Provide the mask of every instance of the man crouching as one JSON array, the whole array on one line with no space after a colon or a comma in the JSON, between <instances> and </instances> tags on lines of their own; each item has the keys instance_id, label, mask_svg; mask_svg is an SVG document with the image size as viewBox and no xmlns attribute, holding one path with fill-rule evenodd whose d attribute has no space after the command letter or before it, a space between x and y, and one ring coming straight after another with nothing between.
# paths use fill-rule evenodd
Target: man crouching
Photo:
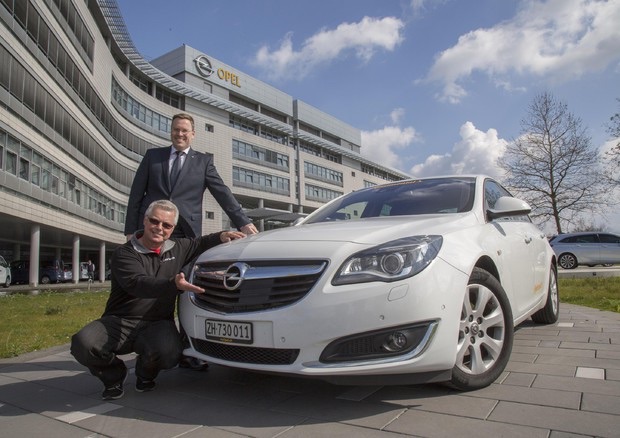
<instances>
[{"instance_id":1,"label":"man crouching","mask_svg":"<svg viewBox=\"0 0 620 438\"><path fill-rule=\"evenodd\" d=\"M111 260L111 292L102 317L88 324L72 337L71 352L78 362L86 367L104 383L103 400L119 399L124 394L123 385L128 373L124 362L116 356L134 352L138 354L135 368L137 392L152 391L155 387L155 379L160 371L176 366L182 353L182 344L174 319L174 313L177 295L181 291L204 292L204 290L189 283L181 271L183 266L191 261L207 249L231 240L246 237L241 231L222 231L193 239L183 238L169 240L178 220L178 208L169 200L160 200L150 204L145 213L143 230L137 231L129 241L115 250Z\"/></svg>"}]
</instances>

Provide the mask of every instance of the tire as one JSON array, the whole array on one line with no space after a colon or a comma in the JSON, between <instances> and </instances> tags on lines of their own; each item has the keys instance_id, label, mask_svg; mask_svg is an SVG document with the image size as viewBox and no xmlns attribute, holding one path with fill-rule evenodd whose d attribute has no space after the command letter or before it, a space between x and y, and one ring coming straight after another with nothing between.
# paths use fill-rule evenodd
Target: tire
<instances>
[{"instance_id":1,"label":"tire","mask_svg":"<svg viewBox=\"0 0 620 438\"><path fill-rule=\"evenodd\" d=\"M8 275L5 280L4 287L4 288L8 288L10 285L11 283L11 279Z\"/></svg>"},{"instance_id":2,"label":"tire","mask_svg":"<svg viewBox=\"0 0 620 438\"><path fill-rule=\"evenodd\" d=\"M49 284L50 282L50 277L46 275L44 275L41 279L40 283L43 284Z\"/></svg>"},{"instance_id":3,"label":"tire","mask_svg":"<svg viewBox=\"0 0 620 438\"><path fill-rule=\"evenodd\" d=\"M514 325L512 313L509 301L505 292L499 281L488 272L479 268L474 268L464 296L457 348L457 357L449 385L457 389L465 391L478 389L488 386L498 378L505 368L509 359L512 348L514 336Z\"/></svg>"},{"instance_id":4,"label":"tire","mask_svg":"<svg viewBox=\"0 0 620 438\"><path fill-rule=\"evenodd\" d=\"M565 253L560 255L558 259L558 264L564 269L573 269L577 268L578 264L578 262L576 258L573 254L569 253Z\"/></svg>"},{"instance_id":5,"label":"tire","mask_svg":"<svg viewBox=\"0 0 620 438\"><path fill-rule=\"evenodd\" d=\"M557 279L557 270L555 266L551 266L547 298L547 299L544 307L530 316L535 323L546 324L552 324L558 321L559 315L559 308L560 304L559 295L559 291Z\"/></svg>"}]
</instances>

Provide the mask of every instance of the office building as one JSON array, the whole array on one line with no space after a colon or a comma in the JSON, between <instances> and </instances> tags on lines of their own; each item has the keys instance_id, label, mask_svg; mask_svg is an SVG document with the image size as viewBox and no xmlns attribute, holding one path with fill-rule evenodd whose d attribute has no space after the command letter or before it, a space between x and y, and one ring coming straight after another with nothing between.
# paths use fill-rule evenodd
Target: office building
<instances>
[{"instance_id":1,"label":"office building","mask_svg":"<svg viewBox=\"0 0 620 438\"><path fill-rule=\"evenodd\" d=\"M171 117L180 112L190 113L196 121L195 149L213 154L218 171L248 214L262 230L285 226L338 195L369 185L406 178L406 174L377 164L361 156L361 131L193 47L183 46L148 62L135 50L115 0L0 0L0 254L8 260L28 259L38 261L31 264L31 283L36 283L36 266L48 260L63 260L76 277L80 261L91 259L100 267L98 279L105 278L105 267L113 249L126 241L123 232L127 199L135 171L146 149L169 145ZM204 204L203 233L231 227L228 219L207 191Z\"/></svg>"}]
</instances>

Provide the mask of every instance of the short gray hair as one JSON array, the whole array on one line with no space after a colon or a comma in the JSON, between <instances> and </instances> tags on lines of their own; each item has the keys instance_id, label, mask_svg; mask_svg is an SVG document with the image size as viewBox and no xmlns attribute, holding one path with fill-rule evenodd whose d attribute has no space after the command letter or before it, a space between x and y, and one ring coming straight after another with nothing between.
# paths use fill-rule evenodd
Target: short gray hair
<instances>
[{"instance_id":1,"label":"short gray hair","mask_svg":"<svg viewBox=\"0 0 620 438\"><path fill-rule=\"evenodd\" d=\"M179 216L179 212L178 209L174 203L168 200L158 200L152 202L148 207L145 213L145 216L150 217L154 209L159 209L170 212L174 212L174 225L177 225L178 220Z\"/></svg>"}]
</instances>

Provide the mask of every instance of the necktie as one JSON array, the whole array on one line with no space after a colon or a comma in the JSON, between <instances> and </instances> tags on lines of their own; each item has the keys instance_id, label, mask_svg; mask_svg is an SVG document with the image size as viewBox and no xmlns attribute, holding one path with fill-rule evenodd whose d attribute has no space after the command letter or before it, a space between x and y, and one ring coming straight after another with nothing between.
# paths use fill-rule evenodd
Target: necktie
<instances>
[{"instance_id":1,"label":"necktie","mask_svg":"<svg viewBox=\"0 0 620 438\"><path fill-rule=\"evenodd\" d=\"M172 189L175 185L177 180L181 169L181 154L180 150L175 152L176 156L175 159L174 159L170 173L170 185Z\"/></svg>"}]
</instances>

